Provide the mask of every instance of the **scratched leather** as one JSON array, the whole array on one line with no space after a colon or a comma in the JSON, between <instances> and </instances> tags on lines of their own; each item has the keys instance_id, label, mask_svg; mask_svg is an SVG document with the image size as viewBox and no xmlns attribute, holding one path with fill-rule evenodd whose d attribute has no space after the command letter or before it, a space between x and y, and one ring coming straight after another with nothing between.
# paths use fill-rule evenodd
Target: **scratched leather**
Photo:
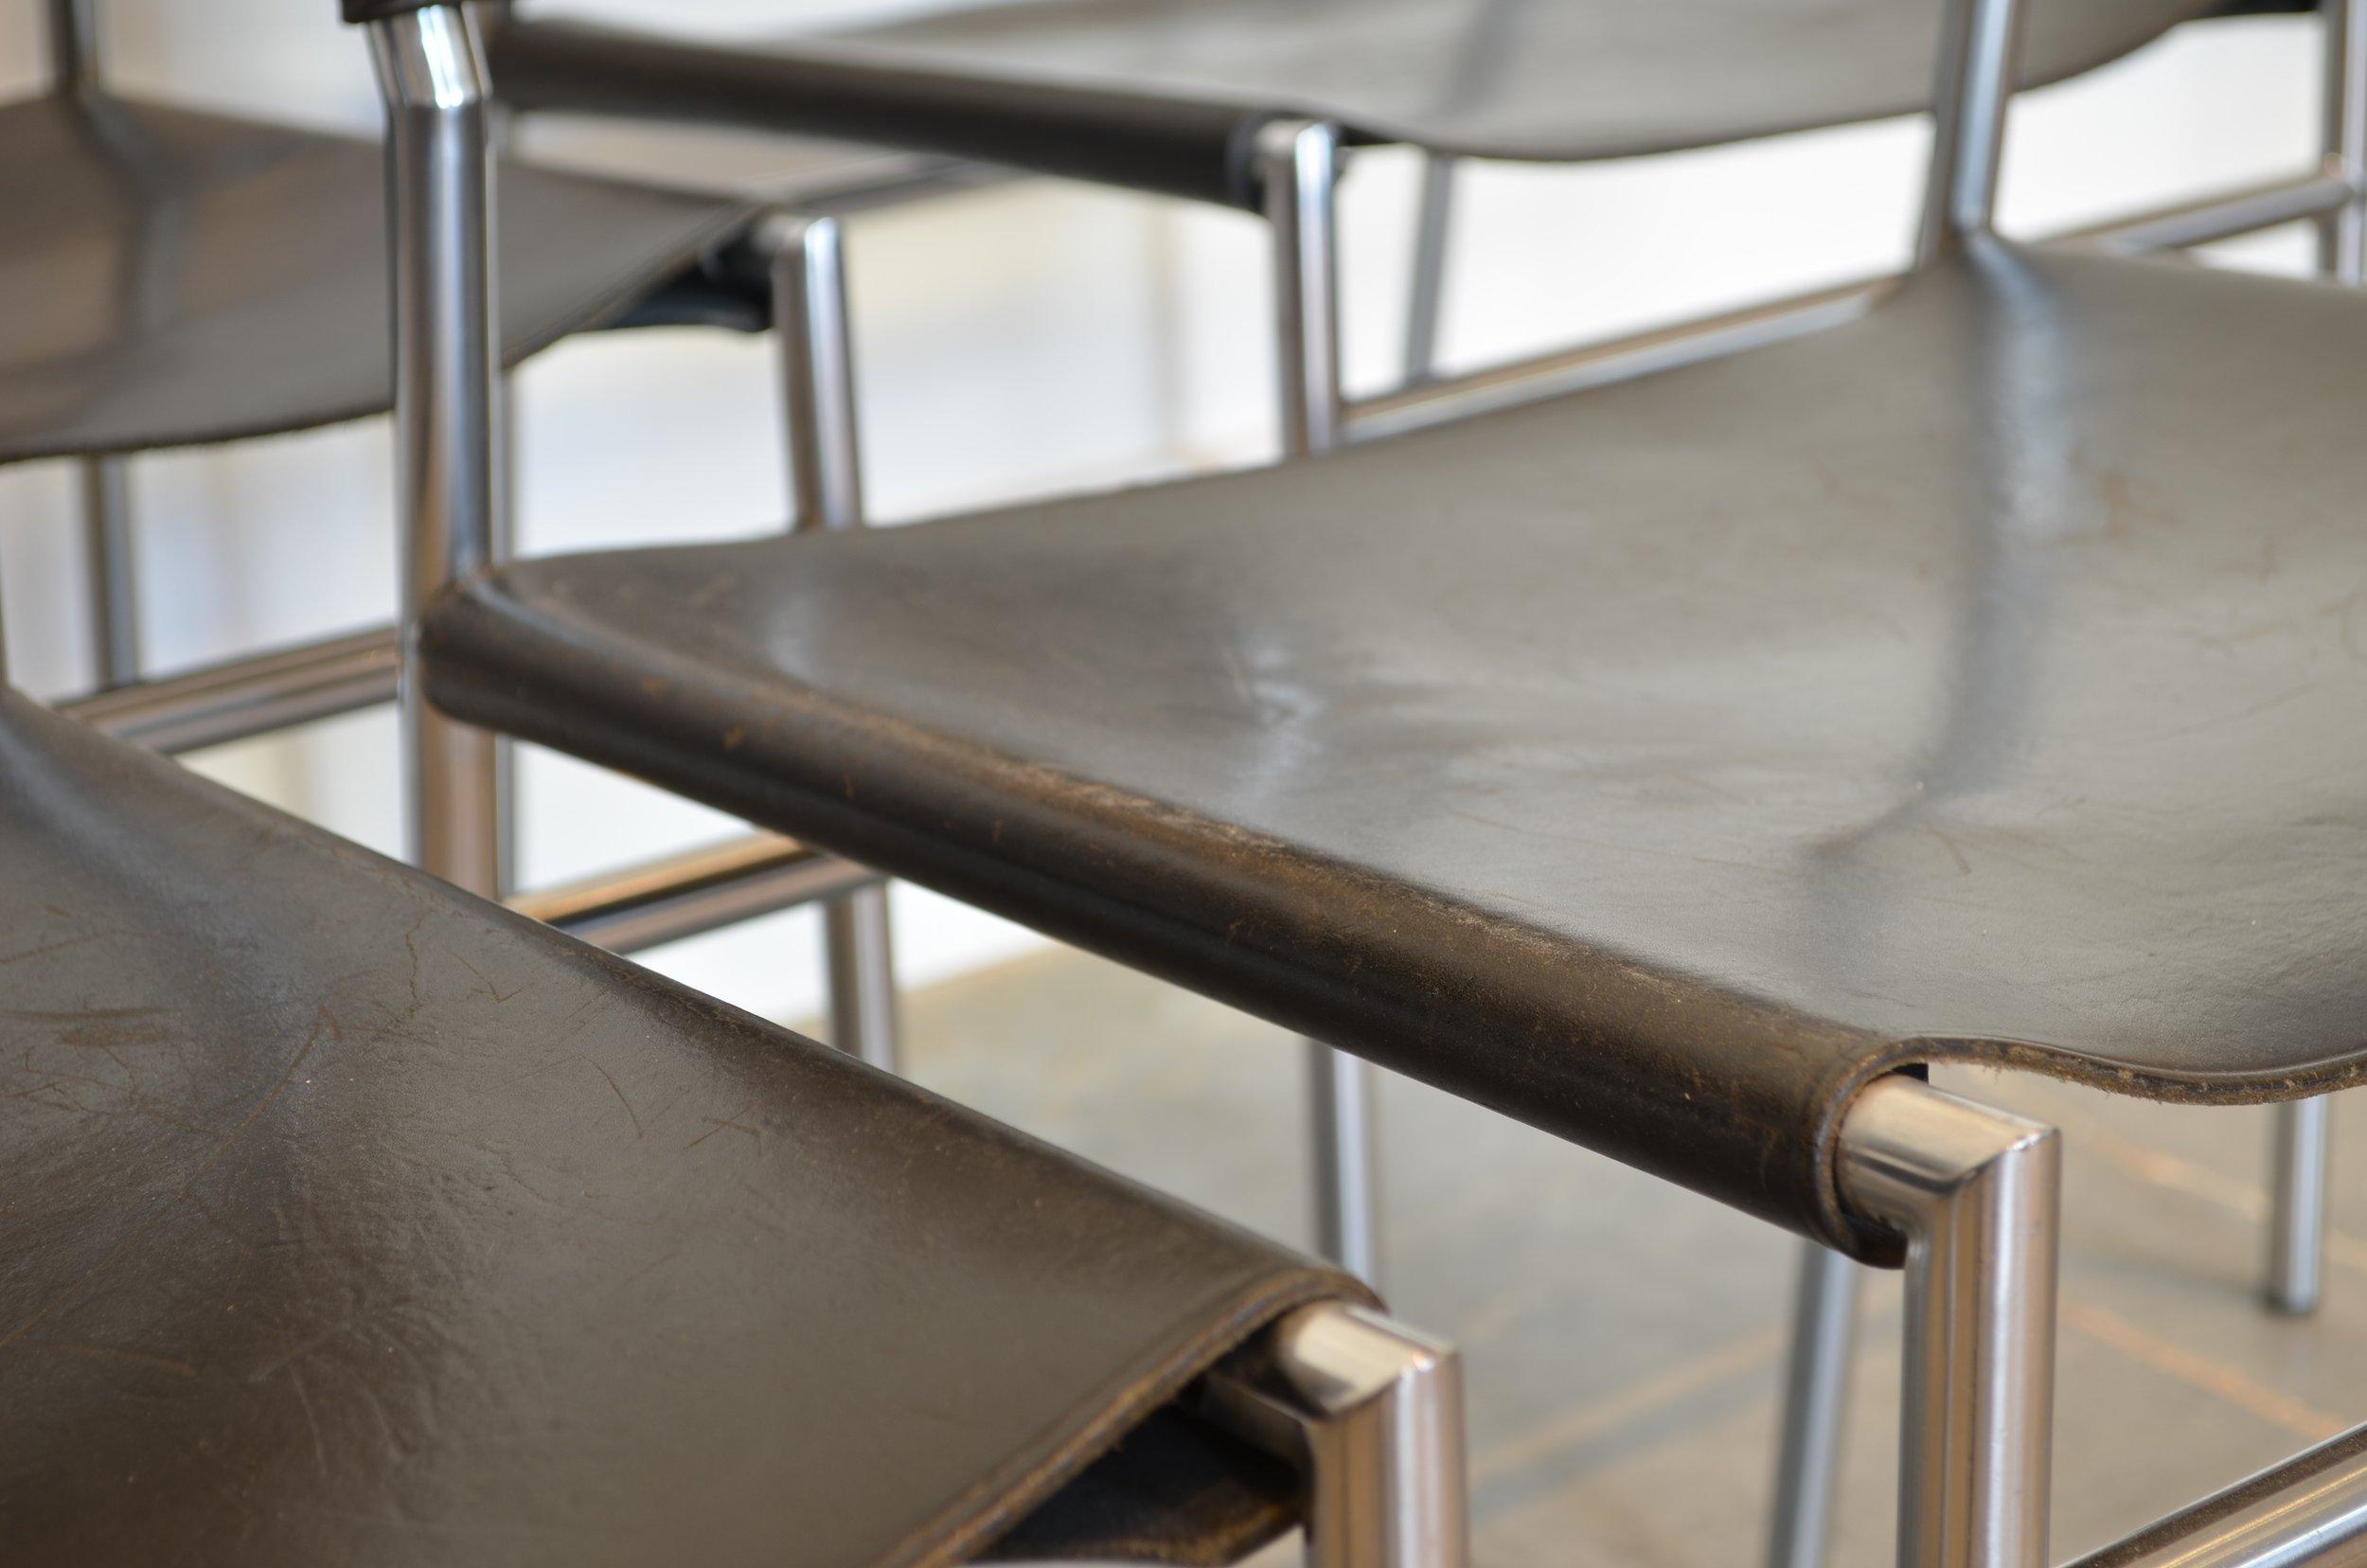
<instances>
[{"instance_id":1,"label":"scratched leather","mask_svg":"<svg viewBox=\"0 0 2367 1568\"><path fill-rule=\"evenodd\" d=\"M1770 1218L1852 1246L1829 1190L1833 1125L1859 1084L1901 1061L1974 1057L2181 1100L2272 1098L2355 1081L2367 1052L2367 446L2351 427L2367 393L2367 304L2331 288L1987 244L1845 323L1792 342L1290 466L868 533L551 559L515 565L446 599L429 618L425 678L437 704L783 829L1119 957Z\"/></svg>"},{"instance_id":2,"label":"scratched leather","mask_svg":"<svg viewBox=\"0 0 2367 1568\"><path fill-rule=\"evenodd\" d=\"M502 89L528 106L679 116L860 139L1255 206L1258 196L1243 157L1248 125L1277 115L1332 118L1356 136L1481 156L1564 161L1626 157L1873 119L1929 107L1941 6L1926 0L1030 0L939 9L893 24L799 35L693 40L528 18L491 36ZM2222 9L2307 9L2306 4L2221 7L2211 0L2033 0L2022 63L2025 84L2051 82L2119 59L2180 23Z\"/></svg>"},{"instance_id":3,"label":"scratched leather","mask_svg":"<svg viewBox=\"0 0 2367 1568\"><path fill-rule=\"evenodd\" d=\"M28 1563L936 1563L968 1556L1031 1514L1225 1349L1291 1305L1358 1286L804 1040L225 793L7 693L0 696L0 1557ZM1103 1547L1145 1539L1178 1555L1284 1515L1201 1452L1189 1490L1162 1494L1194 1529L1100 1503Z\"/></svg>"},{"instance_id":4,"label":"scratched leather","mask_svg":"<svg viewBox=\"0 0 2367 1568\"><path fill-rule=\"evenodd\" d=\"M287 431L384 411L390 407L383 157L377 143L113 97L35 98L0 107L0 271L27 307L0 312L0 461L151 449ZM505 160L498 171L505 358L514 363L566 334L609 321L746 224L737 205L543 171Z\"/></svg>"}]
</instances>

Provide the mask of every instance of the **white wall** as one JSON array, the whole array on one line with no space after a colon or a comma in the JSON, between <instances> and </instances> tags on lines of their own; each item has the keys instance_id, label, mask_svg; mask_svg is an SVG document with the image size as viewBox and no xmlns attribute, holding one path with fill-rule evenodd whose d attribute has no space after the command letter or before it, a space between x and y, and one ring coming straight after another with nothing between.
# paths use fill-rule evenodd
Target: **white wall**
<instances>
[{"instance_id":1,"label":"white wall","mask_svg":"<svg viewBox=\"0 0 2367 1568\"><path fill-rule=\"evenodd\" d=\"M859 218L850 232L872 499L883 519L910 518L983 501L1264 455L1273 420L1260 232L1239 217L1033 180ZM1447 335L1448 361L1466 365L1859 275L1901 260L1924 133L1901 123L1595 170L1476 168L1466 178ZM539 359L519 378L522 541L530 551L766 531L784 508L766 345L697 332L652 332L578 340ZM384 619L393 567L385 430L371 423L141 463L135 476L150 657L163 668ZM2302 166L2313 144L2314 34L2305 21L2279 19L2185 30L2139 59L2025 100L2008 159L2006 226L2028 232ZM377 112L359 39L333 24L329 0L105 0L112 72L122 83L192 101L353 127L374 127ZM67 692L85 678L67 473L53 466L0 471L0 573L16 677L36 692ZM710 813L553 757L526 759L523 868L536 882L721 836L730 826ZM382 848L398 837L391 722L374 713L204 757L207 769ZM1385 382L1396 355L1414 164L1388 151L1360 158L1344 197L1351 381ZM794 913L652 955L692 983L776 1016L803 1015L817 999L811 917ZM1020 950L1022 933L901 889L899 934L907 974L923 979ZM713 31L907 8L870 0L601 0L573 8ZM0 8L0 85L21 91L38 80L36 0ZM2306 252L2291 235L2238 247L2250 261L2294 267Z\"/></svg>"}]
</instances>

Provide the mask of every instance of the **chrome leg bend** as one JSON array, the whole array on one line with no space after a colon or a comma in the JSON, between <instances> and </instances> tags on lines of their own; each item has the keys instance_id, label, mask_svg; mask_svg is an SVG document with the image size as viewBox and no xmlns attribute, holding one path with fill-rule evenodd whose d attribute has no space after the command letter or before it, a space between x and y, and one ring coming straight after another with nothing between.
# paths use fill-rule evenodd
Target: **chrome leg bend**
<instances>
[{"instance_id":1,"label":"chrome leg bend","mask_svg":"<svg viewBox=\"0 0 2367 1568\"><path fill-rule=\"evenodd\" d=\"M429 706L410 667L418 615L448 583L484 569L495 546L501 441L488 107L490 85L472 19L459 6L438 6L371 23L371 36L389 123L398 512L406 656L398 694L411 780L409 849L420 867L470 891L492 897L500 884L499 794L494 741L489 733L446 719Z\"/></svg>"},{"instance_id":2,"label":"chrome leg bend","mask_svg":"<svg viewBox=\"0 0 2367 1568\"><path fill-rule=\"evenodd\" d=\"M763 235L770 251L793 530L856 528L864 525L864 509L851 332L840 224L829 217L779 215ZM822 908L830 1044L885 1071L898 1071L899 1053L888 889L873 883L833 898Z\"/></svg>"},{"instance_id":3,"label":"chrome leg bend","mask_svg":"<svg viewBox=\"0 0 2367 1568\"><path fill-rule=\"evenodd\" d=\"M2045 1568L2049 1500L2060 1146L2053 1130L1901 1078L1891 1078L1864 1090L1842 1127L1839 1178L1842 1198L1856 1216L1900 1232L1908 1248L1898 1559L1902 1568Z\"/></svg>"},{"instance_id":4,"label":"chrome leg bend","mask_svg":"<svg viewBox=\"0 0 2367 1568\"><path fill-rule=\"evenodd\" d=\"M1300 1309L1203 1380L1199 1398L1203 1414L1243 1437L1294 1463L1305 1477L1308 1559L1313 1568L1464 1568L1468 1560L1468 1516L1461 1371L1456 1352L1363 1308L1329 1303Z\"/></svg>"}]
</instances>

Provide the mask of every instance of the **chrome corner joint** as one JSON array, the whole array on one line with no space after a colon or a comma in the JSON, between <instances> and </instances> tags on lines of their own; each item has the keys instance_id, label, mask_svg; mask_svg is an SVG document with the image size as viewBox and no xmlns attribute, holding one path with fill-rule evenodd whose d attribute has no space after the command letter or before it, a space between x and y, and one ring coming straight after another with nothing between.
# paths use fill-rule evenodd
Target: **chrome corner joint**
<instances>
[{"instance_id":1,"label":"chrome corner joint","mask_svg":"<svg viewBox=\"0 0 2367 1568\"><path fill-rule=\"evenodd\" d=\"M1907 1243L1907 1300L1898 1559L1903 1568L2045 1568L2050 1485L2060 1147L2054 1130L1895 1077L1867 1087L1842 1125L1838 1176L1842 1199L1854 1216L1896 1231Z\"/></svg>"},{"instance_id":2,"label":"chrome corner joint","mask_svg":"<svg viewBox=\"0 0 2367 1568\"><path fill-rule=\"evenodd\" d=\"M1299 1309L1203 1381L1202 1408L1211 1417L1255 1444L1294 1463L1305 1479L1309 1563L1315 1568L1467 1568L1468 1533L1460 1360L1452 1348L1413 1332L1366 1309L1335 1302Z\"/></svg>"},{"instance_id":3,"label":"chrome corner joint","mask_svg":"<svg viewBox=\"0 0 2367 1568\"><path fill-rule=\"evenodd\" d=\"M369 24L387 116L394 320L395 419L405 658L399 697L412 783L409 850L421 867L472 892L494 895L499 882L499 806L493 737L434 713L414 677L418 616L440 590L488 566L499 533L501 418L488 77L481 43L464 7L444 4Z\"/></svg>"}]
</instances>

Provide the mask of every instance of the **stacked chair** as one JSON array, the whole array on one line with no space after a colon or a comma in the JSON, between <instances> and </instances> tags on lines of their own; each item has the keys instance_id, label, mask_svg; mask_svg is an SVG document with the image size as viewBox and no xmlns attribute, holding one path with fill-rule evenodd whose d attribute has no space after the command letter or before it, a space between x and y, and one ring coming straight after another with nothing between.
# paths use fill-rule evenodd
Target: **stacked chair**
<instances>
[{"instance_id":1,"label":"stacked chair","mask_svg":"<svg viewBox=\"0 0 2367 1568\"><path fill-rule=\"evenodd\" d=\"M0 690L0 1056L10 1082L0 1101L0 1513L9 1560L45 1563L418 1561L944 1563L988 1555L1229 1562L1296 1523L1324 1564L1457 1568L1463 1549L1458 1365L1450 1350L1390 1324L1359 1282L1210 1220L499 906L205 783L161 757ZM485 248L491 169L462 19L436 9L373 21L394 122L395 279L395 395L414 512L458 488L489 514L499 359ZM479 244L463 256L435 212L465 208Z\"/></svg>"},{"instance_id":2,"label":"stacked chair","mask_svg":"<svg viewBox=\"0 0 2367 1568\"><path fill-rule=\"evenodd\" d=\"M1601 345L1449 383L1433 376L1455 164L1468 157L1588 162L1700 148L1924 109L1937 10L1899 0L1763 0L1709 7L1622 0L1525 5L1514 0L1023 0L932 10L890 24L722 45L560 19L507 5L488 42L503 99L520 109L860 139L940 156L961 156L1261 214L1272 227L1284 453L1298 457L1599 380L1613 354ZM1426 155L1402 388L1351 401L1340 376L1333 200L1343 149L1408 144ZM1315 1047L1308 1055L1318 1228L1326 1253L1365 1277L1378 1277L1381 1253L1372 1078L1358 1061ZM2186 22L2233 13L2310 9L2306 0L2048 0L2036 5L2017 79L2026 86L2056 81L2118 60ZM2321 1288L2328 1131L2323 1098L2279 1108L2268 1296L2285 1311L2313 1310ZM2119 249L2158 249L2340 210L2357 193L2333 139L2325 170L2124 223L2093 238ZM1738 315L1726 335L1689 330L1623 347L1654 364L1742 346L1815 319L1802 304L1855 310L1860 289ZM1846 1295L1837 1260L1811 1257L1804 1273L1805 1299L1828 1322Z\"/></svg>"},{"instance_id":3,"label":"stacked chair","mask_svg":"<svg viewBox=\"0 0 2367 1568\"><path fill-rule=\"evenodd\" d=\"M391 626L155 680L146 678L140 649L131 462L138 454L271 435L387 412L389 389L382 152L367 140L151 101L109 88L101 72L101 18L87 0L49 0L50 82L44 93L0 108L0 262L41 309L15 311L0 328L0 464L68 457L79 465L98 693L74 710L111 732L176 750L232 740L394 696L400 653ZM748 202L559 172L505 157L499 185L507 246L498 342L507 366L575 332L611 327L700 324L756 330L772 321L767 211ZM785 843L740 844L630 880L640 942L689 930L683 918L651 921L651 904L722 900L737 917L824 895L833 1040L880 1063L895 1060L884 890ZM415 802L411 831L449 880L489 896L506 892L495 752L415 712L408 738L441 759L436 798ZM792 160L796 190L810 194L881 174L876 155L803 146ZM568 888L530 902L538 910L615 927L616 899Z\"/></svg>"},{"instance_id":4,"label":"stacked chair","mask_svg":"<svg viewBox=\"0 0 2367 1568\"><path fill-rule=\"evenodd\" d=\"M2116 255L2323 215L2338 274L2355 276L2359 226L2358 76L2337 75L2335 158L2322 174L2053 247L2006 242L1989 225L2005 114L2020 58L2017 6L1972 0L1931 11L1939 56L1932 169L1912 274L1494 382L1434 430L1341 448L1327 220L1338 128L1255 114L1158 127L1252 171L1229 198L1277 216L1296 448L1322 460L893 529L487 564L482 539L456 539L418 635L423 689L442 712L616 768L1154 972L1783 1224L1848 1257L1908 1269L1901 1561L2034 1565L2045 1561L2056 1163L2052 1131L1916 1082L1930 1060L1981 1060L2177 1101L2271 1100L2325 1094L2362 1073L2355 833L2362 730L2345 681L2340 586L2367 567L2352 516L2367 472L2343 431L2367 384L2367 308L2342 293ZM2367 1439L2353 1434L2091 1559L2092 1563L2331 1561L2358 1549ZM972 94L921 70L852 72L856 87L959 119L975 153L1052 166L1104 152L1077 116L1113 112L1091 93ZM1811 1559L1824 1466L1793 1427L1798 1498L1781 1559ZM425 254L472 255L467 216L419 183ZM774 102L783 78L721 54L703 94ZM791 77L800 100L828 103L836 69ZM1129 184L1172 180L1134 144ZM2360 36L2345 12L2329 28L2346 66Z\"/></svg>"}]
</instances>

